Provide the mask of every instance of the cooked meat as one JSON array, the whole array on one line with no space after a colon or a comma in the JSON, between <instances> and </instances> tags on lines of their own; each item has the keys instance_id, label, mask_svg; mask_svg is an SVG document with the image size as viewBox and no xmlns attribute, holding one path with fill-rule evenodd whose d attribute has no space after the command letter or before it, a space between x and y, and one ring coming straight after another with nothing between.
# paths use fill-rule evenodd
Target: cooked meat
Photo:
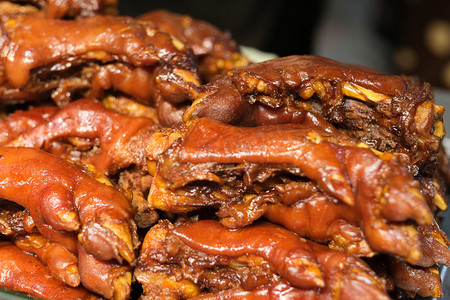
<instances>
[{"instance_id":1,"label":"cooked meat","mask_svg":"<svg viewBox=\"0 0 450 300\"><path fill-rule=\"evenodd\" d=\"M47 268L34 256L21 250L9 242L0 242L0 287L26 293L36 297L56 300L81 299L85 299L89 300L100 299L99 297L91 293L82 287L72 287L65 285L52 277Z\"/></svg>"},{"instance_id":2,"label":"cooked meat","mask_svg":"<svg viewBox=\"0 0 450 300\"><path fill-rule=\"evenodd\" d=\"M445 131L442 120L444 108L435 104L429 85L411 77L391 75L314 56L291 56L250 65L230 36L209 23L159 9L136 18L116 16L117 0L0 0L0 233L5 242L0 245L0 287L54 299L98 299L91 292L108 299L283 299L386 299L397 292L436 297L443 295L437 265L450 265L449 239L438 225L439 211L447 208L446 198L450 179L450 165L441 144Z\"/></svg>"},{"instance_id":3,"label":"cooked meat","mask_svg":"<svg viewBox=\"0 0 450 300\"><path fill-rule=\"evenodd\" d=\"M178 14L164 10L155 10L142 15L137 19L152 21L162 30L167 32L191 46L198 60L199 69L199 73L204 82L208 82L215 76L228 70L248 65L248 59L241 55L237 43L231 38L231 34L227 32L223 32L213 25L207 22L195 19L190 16Z\"/></svg>"},{"instance_id":4,"label":"cooked meat","mask_svg":"<svg viewBox=\"0 0 450 300\"><path fill-rule=\"evenodd\" d=\"M137 245L136 227L132 218L130 204L125 196L110 186L101 183L91 177L72 164L42 151L26 148L14 148L2 147L0 151L0 176L2 184L0 188L0 197L14 202L28 209L40 233L50 241L60 243L72 253L76 253L76 235L87 251L101 259L117 259L120 263L124 260L130 263L134 263L135 257L134 250Z\"/></svg>"},{"instance_id":5,"label":"cooked meat","mask_svg":"<svg viewBox=\"0 0 450 300\"><path fill-rule=\"evenodd\" d=\"M51 18L65 18L84 17L88 17L100 14L114 14L117 10L117 0L70 0L66 1L50 0L9 0L3 2L10 3L18 3L23 7L27 7L31 6L37 8L44 17Z\"/></svg>"},{"instance_id":6,"label":"cooked meat","mask_svg":"<svg viewBox=\"0 0 450 300\"><path fill-rule=\"evenodd\" d=\"M28 110L17 110L10 114L4 119L0 121L0 146L2 146L26 132L35 127L48 121L50 116L55 113L59 109L55 106L46 106L42 107L39 107Z\"/></svg>"},{"instance_id":7,"label":"cooked meat","mask_svg":"<svg viewBox=\"0 0 450 300\"><path fill-rule=\"evenodd\" d=\"M368 299L386 299L384 282L361 260L351 255L328 249L324 246L306 240L287 230L273 224L263 223L236 230L230 230L223 227L217 222L211 220L180 222L173 225L166 219L154 226L147 234L142 247L135 273L136 279L143 284L145 299L187 299L195 297L215 297L228 299L229 296L237 297L243 293L253 293L257 295L263 291L277 287L287 291L287 295L303 299L332 299L333 295L340 295L340 299L344 299L350 295L357 297L362 294Z\"/></svg>"},{"instance_id":8,"label":"cooked meat","mask_svg":"<svg viewBox=\"0 0 450 300\"><path fill-rule=\"evenodd\" d=\"M35 230L34 223L27 211L22 209L18 206L12 206L11 203L2 203L2 209L0 212L0 222L3 224L2 229L2 233L7 235L15 244L19 248L26 252L34 254L48 269L48 271L55 279L72 287L77 287L81 283L83 287L91 291L104 296L108 299L129 299L131 288L131 267L128 265L120 264L113 260L109 261L100 260L93 255L87 252L81 243L77 243L77 252L73 253L69 251L62 245L56 242L51 242Z\"/></svg>"},{"instance_id":9,"label":"cooked meat","mask_svg":"<svg viewBox=\"0 0 450 300\"><path fill-rule=\"evenodd\" d=\"M393 152L401 156L411 167L416 174L424 165L436 163L441 140L445 133L442 121L443 107L434 104L433 95L428 84L422 84L414 78L382 74L365 68L346 65L332 60L311 56L290 56L246 66L223 74L204 86L192 106L184 115L185 121L198 117L209 117L227 123L249 125L286 122L286 114L292 115L305 110L314 112L322 116L347 135L360 139L372 147L384 152ZM273 109L280 113L270 113Z\"/></svg>"},{"instance_id":10,"label":"cooked meat","mask_svg":"<svg viewBox=\"0 0 450 300\"><path fill-rule=\"evenodd\" d=\"M107 298L107 299L124 300L129 299L131 291L131 283L132 279L131 266L120 264L115 261L108 261L102 260L91 254L86 251L85 247L78 243L78 251L80 275L82 285L89 290L93 291Z\"/></svg>"},{"instance_id":11,"label":"cooked meat","mask_svg":"<svg viewBox=\"0 0 450 300\"><path fill-rule=\"evenodd\" d=\"M352 234L363 236L374 251L400 256L412 263L417 263L422 255L417 229L409 223L412 219L419 224L431 224L432 214L419 190L420 185L394 155L370 150L367 146L338 133L328 133L320 128L296 124L271 125L255 127L236 127L208 119L201 119L191 122L187 128L173 133L178 137L165 151L157 148L166 142L167 135L154 135L154 140L149 143L149 154L152 145L158 145L153 151L158 152L158 164L149 195L150 207L177 213L192 211L204 207L220 208L218 214L223 225L233 228L245 226L275 209L273 205L283 202L289 204L299 201L298 206L308 202L312 206L317 205L317 218L323 219L347 221L349 225L358 226L360 230L351 229ZM308 223L314 227L300 231L323 242L337 237L346 240L340 236L348 227L340 227L336 223L329 227L312 219ZM332 228L338 230L333 238L332 232L323 233ZM360 249L367 250L366 246L362 244ZM351 238L347 243L352 244ZM314 217L306 213L309 218Z\"/></svg>"},{"instance_id":12,"label":"cooked meat","mask_svg":"<svg viewBox=\"0 0 450 300\"><path fill-rule=\"evenodd\" d=\"M3 24L1 49L5 55L0 62L1 73L0 102L21 102L29 100L40 100L52 97L60 106L79 96L103 97L105 91L115 90L131 96L148 105L166 101L176 104L191 100L197 94L198 78L192 50L180 41L161 31L151 22L139 21L126 17L99 16L76 20L62 20L46 19L33 16L23 16Z\"/></svg>"},{"instance_id":13,"label":"cooked meat","mask_svg":"<svg viewBox=\"0 0 450 300\"><path fill-rule=\"evenodd\" d=\"M11 237L16 246L26 252L35 254L39 259L48 269L51 274L58 280L70 286L75 287L80 286L80 274L78 266L78 258L59 243L50 242L38 232Z\"/></svg>"},{"instance_id":14,"label":"cooked meat","mask_svg":"<svg viewBox=\"0 0 450 300\"><path fill-rule=\"evenodd\" d=\"M389 256L386 260L389 274L393 280L396 286L414 295L418 294L423 297L428 297L439 298L443 296L441 284L441 279L438 270L438 266L434 266L426 268L409 265L405 262Z\"/></svg>"},{"instance_id":15,"label":"cooked meat","mask_svg":"<svg viewBox=\"0 0 450 300\"><path fill-rule=\"evenodd\" d=\"M158 127L153 120L145 117L134 117L121 114L107 109L100 102L90 99L82 99L73 102L56 112L45 122L25 132L17 138L9 142L8 146L23 147L31 147L51 151L52 142L61 141L65 139L71 141L75 149L81 152L80 157L81 161L86 164L92 164L99 170L112 174L133 164L142 168L146 167L145 148L146 141ZM99 143L98 147L94 147L97 139ZM80 142L79 148L77 143Z\"/></svg>"}]
</instances>

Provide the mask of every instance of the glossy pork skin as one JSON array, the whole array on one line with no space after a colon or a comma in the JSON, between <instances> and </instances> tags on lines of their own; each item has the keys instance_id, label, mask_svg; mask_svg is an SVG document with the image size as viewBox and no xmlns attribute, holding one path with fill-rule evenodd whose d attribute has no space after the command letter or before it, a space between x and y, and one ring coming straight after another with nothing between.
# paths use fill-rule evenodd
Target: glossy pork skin
<instances>
[{"instance_id":1,"label":"glossy pork skin","mask_svg":"<svg viewBox=\"0 0 450 300\"><path fill-rule=\"evenodd\" d=\"M382 74L373 70L344 64L325 58L313 56L289 56L235 69L217 77L212 81L204 86L192 105L183 116L185 121L201 117L209 117L225 123L252 125L274 123L295 122L295 116L305 110L317 113L346 134L359 139L379 150L399 153L416 171L428 163L435 163L441 140L445 133L442 121L444 108L434 104L433 95L428 84L423 84L413 78Z\"/></svg>"},{"instance_id":2,"label":"glossy pork skin","mask_svg":"<svg viewBox=\"0 0 450 300\"><path fill-rule=\"evenodd\" d=\"M52 148L52 142L56 142L66 139L77 138L89 140L92 146L97 138L100 144L100 149L99 153L83 155L83 149L79 149L82 163L92 164L99 170L113 175L119 170L134 164L141 167L145 166L145 158L142 150L145 146L145 139L150 137L153 132L158 128L158 124L150 118L129 116L109 110L99 101L91 99L79 99L58 110L45 122L27 131L8 143L9 146L22 147L30 147L45 150L51 152Z\"/></svg>"},{"instance_id":3,"label":"glossy pork skin","mask_svg":"<svg viewBox=\"0 0 450 300\"><path fill-rule=\"evenodd\" d=\"M162 30L167 32L188 44L193 50L199 62L199 73L204 82L208 82L217 75L231 69L244 66L249 64L249 60L240 53L237 43L231 38L231 34L227 32L223 32L213 25L207 22L195 19L190 16L178 14L164 10L153 10L138 17L139 19L152 21Z\"/></svg>"},{"instance_id":4,"label":"glossy pork skin","mask_svg":"<svg viewBox=\"0 0 450 300\"><path fill-rule=\"evenodd\" d=\"M135 224L132 218L130 205L126 197L111 187L103 184L90 177L75 166L59 158L39 150L27 148L16 148L2 147L0 151L0 176L2 184L0 188L0 197L14 202L28 209L36 224L39 231L51 241L59 242L72 252L76 253L75 236L70 234L78 233L78 238L87 251L102 259L116 259L120 261L124 259L131 263L135 260L134 249L136 242Z\"/></svg>"},{"instance_id":5,"label":"glossy pork skin","mask_svg":"<svg viewBox=\"0 0 450 300\"><path fill-rule=\"evenodd\" d=\"M81 299L101 299L80 286L75 288L63 284L50 275L48 269L36 257L21 250L9 242L0 242L0 285L4 288L26 293L41 298L56 300Z\"/></svg>"},{"instance_id":6,"label":"glossy pork skin","mask_svg":"<svg viewBox=\"0 0 450 300\"><path fill-rule=\"evenodd\" d=\"M102 98L106 92L119 91L149 105L155 106L159 102L179 103L190 102L197 93L199 80L192 50L188 46L166 33L161 31L151 22L138 21L130 17L108 16L98 16L73 20L61 20L49 19L36 16L21 16L4 23L0 47L5 55L0 62L0 67L3 71L0 81L0 96L1 102L13 103L27 101L41 101L50 97L61 106L80 96Z\"/></svg>"},{"instance_id":7,"label":"glossy pork skin","mask_svg":"<svg viewBox=\"0 0 450 300\"><path fill-rule=\"evenodd\" d=\"M29 0L21 1L11 0L11 2L19 2L21 5L28 4L28 6L34 6L39 9L39 13L43 15L48 18L62 18L87 17L96 15L102 13L102 9L107 9L111 10L115 6L111 4L114 1L102 0L72 0L68 1L48 0Z\"/></svg>"},{"instance_id":8,"label":"glossy pork skin","mask_svg":"<svg viewBox=\"0 0 450 300\"><path fill-rule=\"evenodd\" d=\"M217 222L212 220L180 222L174 226L163 221L151 228L144 241L136 273L137 280L144 285L144 299L176 298L215 299L275 299L282 296L305 299L346 299L352 290L354 296L363 295L369 299L386 299L384 281L376 276L361 260L345 253L333 250L301 238L289 231L273 224L261 223L237 230L226 229ZM315 262L319 263L319 270L312 268L302 268L308 265L315 266ZM264 274L257 273L258 268L263 268ZM226 287L217 291L214 285ZM315 277L316 281L309 281Z\"/></svg>"},{"instance_id":9,"label":"glossy pork skin","mask_svg":"<svg viewBox=\"0 0 450 300\"><path fill-rule=\"evenodd\" d=\"M149 197L151 207L176 212L192 211L204 206L226 206L233 197L233 186L241 187L243 179L226 180L226 170L237 164L252 164L264 166L274 164L283 170L300 169L302 175L312 181L322 193L331 200L318 203L319 211L329 212L330 221L340 219L338 211L332 211L339 206L331 202L339 201L348 206L355 215L346 215L345 219L350 225L359 226L373 250L398 255L413 263L417 263L421 256L420 244L417 230L408 221L413 220L419 224L430 224L432 220L431 212L419 190L419 183L412 178L406 167L402 166L392 154L375 152L363 144L339 134L327 132L320 128L295 124L271 125L256 127L241 127L228 125L205 118L190 123L186 131L177 132L179 138L159 156L159 162ZM236 193L243 204L259 193L249 188L249 195ZM328 235L328 227L323 228L321 223L314 225L312 232ZM203 193L208 190L211 183L219 188L209 193L207 197L203 197ZM236 229L233 224L233 220L225 220L224 224ZM237 209L237 215L253 217ZM268 192L268 196L276 199L277 192ZM254 219L247 222L243 220L242 224L250 224ZM296 224L288 224L288 228L294 228ZM273 204L273 199L268 206ZM222 169L225 175L221 175Z\"/></svg>"}]
</instances>

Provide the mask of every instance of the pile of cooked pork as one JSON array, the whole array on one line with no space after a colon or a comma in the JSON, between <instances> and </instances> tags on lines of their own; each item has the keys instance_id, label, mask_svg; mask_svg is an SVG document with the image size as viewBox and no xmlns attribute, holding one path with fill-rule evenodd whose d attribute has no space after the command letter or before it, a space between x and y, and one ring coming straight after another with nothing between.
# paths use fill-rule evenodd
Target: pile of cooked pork
<instances>
[{"instance_id":1,"label":"pile of cooked pork","mask_svg":"<svg viewBox=\"0 0 450 300\"><path fill-rule=\"evenodd\" d=\"M407 299L414 296L443 297L439 270L442 265L450 266L449 239L439 227L440 216L447 207L446 197L450 176L447 157L441 144L445 131L442 120L445 108L435 104L431 86L412 77L389 75L315 56L290 56L254 64L242 54L230 34L198 19L161 10L148 12L137 18L118 15L115 0L33 0L25 1L0 1L0 237L0 287L44 299Z\"/></svg>"}]
</instances>

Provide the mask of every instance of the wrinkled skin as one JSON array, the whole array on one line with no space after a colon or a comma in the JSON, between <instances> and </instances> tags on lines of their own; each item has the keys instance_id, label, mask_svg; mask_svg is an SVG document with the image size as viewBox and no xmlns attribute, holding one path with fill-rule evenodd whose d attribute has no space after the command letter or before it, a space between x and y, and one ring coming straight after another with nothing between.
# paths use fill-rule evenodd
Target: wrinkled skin
<instances>
[{"instance_id":1,"label":"wrinkled skin","mask_svg":"<svg viewBox=\"0 0 450 300\"><path fill-rule=\"evenodd\" d=\"M106 261L98 259L93 255L86 252L84 247L79 244L78 247L79 265L81 282L84 287L101 295L108 299L129 299L131 291L131 267L126 265L121 265L114 261Z\"/></svg>"},{"instance_id":2,"label":"wrinkled skin","mask_svg":"<svg viewBox=\"0 0 450 300\"><path fill-rule=\"evenodd\" d=\"M79 149L82 153L80 158L83 163L94 165L98 170L113 174L119 170L134 164L144 169L146 161L142 150L145 146L145 142L159 126L153 120L145 117L134 117L121 114L107 109L100 102L90 99L81 99L69 104L52 115L47 121L24 133L14 140L9 142L8 146L37 148L52 152L52 142L77 138L91 141L80 145ZM99 140L100 152L89 153L89 151L83 155L83 146L88 149L92 148L96 140ZM75 139L74 148L78 148Z\"/></svg>"},{"instance_id":3,"label":"wrinkled skin","mask_svg":"<svg viewBox=\"0 0 450 300\"><path fill-rule=\"evenodd\" d=\"M148 105L155 106L156 102L167 101L175 104L191 101L197 93L199 81L192 51L189 47L166 33L159 31L153 23L135 20L127 17L99 16L74 20L58 20L41 18L34 16L21 16L3 25L1 48L5 56L0 62L0 68L3 72L0 81L0 101L9 103L46 99L50 97L60 105L66 104L74 98L81 96L102 98L106 91L116 90L125 93Z\"/></svg>"},{"instance_id":4,"label":"wrinkled skin","mask_svg":"<svg viewBox=\"0 0 450 300\"><path fill-rule=\"evenodd\" d=\"M347 254L337 251L331 251L320 245L314 243L314 250L318 260L321 263L324 270L327 286L318 292L301 290L295 288L288 284L281 282L276 285L263 287L250 291L240 289L224 291L215 295L203 295L197 299L241 299L247 300L256 299L278 299L283 298L320 300L331 299L351 299L355 298L370 299L391 299L374 286L382 284L374 282L373 274L367 276L366 272L371 273L367 267L361 264L361 262ZM351 267L351 271L345 270L344 267ZM358 269L362 269L363 272L358 274Z\"/></svg>"},{"instance_id":5,"label":"wrinkled skin","mask_svg":"<svg viewBox=\"0 0 450 300\"><path fill-rule=\"evenodd\" d=\"M249 63L248 59L241 55L237 43L231 37L229 33L221 31L213 25L203 21L194 19L187 15L181 15L164 10L154 10L138 17L138 19L152 21L162 30L167 32L185 42L193 49L194 53L199 61L199 74L204 82L208 82L216 75L235 68L244 66Z\"/></svg>"},{"instance_id":6,"label":"wrinkled skin","mask_svg":"<svg viewBox=\"0 0 450 300\"><path fill-rule=\"evenodd\" d=\"M80 286L80 275L78 265L78 258L59 243L50 243L48 240L38 233L32 233L30 234L24 235L12 238L16 246L25 251L36 255L48 269L53 276L60 281L70 286L75 287Z\"/></svg>"},{"instance_id":7,"label":"wrinkled skin","mask_svg":"<svg viewBox=\"0 0 450 300\"><path fill-rule=\"evenodd\" d=\"M81 287L74 288L63 284L50 275L48 269L36 257L21 250L9 242L1 242L0 247L0 284L2 288L9 289L14 291L26 293L36 297L55 300L78 299L101 299L93 294Z\"/></svg>"},{"instance_id":8,"label":"wrinkled skin","mask_svg":"<svg viewBox=\"0 0 450 300\"><path fill-rule=\"evenodd\" d=\"M143 283L147 298L165 296L186 298L197 297L201 299L215 297L227 299L231 298L260 296L267 298L268 294L280 295L283 289L287 294L299 296L303 299L332 299L334 294L341 294L343 300L351 290L353 296L364 295L370 299L386 299L384 281L377 277L364 262L353 256L307 241L288 231L273 224L263 223L236 230L230 230L223 227L216 221L204 220L173 225L165 221L161 222L149 231L143 245L136 274L137 280ZM226 267L234 265L233 260L239 261L242 269L249 268L254 271L255 266L269 264L269 268L266 273L274 272L280 274L281 278L273 277L271 282L257 281L251 288L244 282L223 291L216 292L208 286L208 272L212 272L211 278L226 276ZM318 289L314 289L309 282L309 276L305 276L299 268L302 264L314 264L314 261L320 262L321 271L315 275L320 279L315 285L319 284ZM183 275L177 284L169 284L172 279L170 270L164 267L164 262L180 264L188 263L190 268L184 268ZM204 286L206 293L201 293L193 285L190 273L201 274L199 278ZM214 260L223 267L218 270L207 266ZM228 278L239 278L239 274ZM161 294L151 294L158 290ZM192 262L186 262L189 257ZM238 267L234 272L240 272Z\"/></svg>"},{"instance_id":9,"label":"wrinkled skin","mask_svg":"<svg viewBox=\"0 0 450 300\"><path fill-rule=\"evenodd\" d=\"M19 248L29 253L35 254L40 261L47 267L50 274L60 281L70 286L75 287L81 285L85 288L108 299L129 299L131 288L131 266L120 264L113 260L109 261L100 260L93 255L86 252L85 248L79 243L77 243L77 254L72 253L59 243L50 242L37 231L33 221L26 210L22 210L19 206L13 206L8 204L2 203L2 209L0 212L1 233L9 237L15 244Z\"/></svg>"},{"instance_id":10,"label":"wrinkled skin","mask_svg":"<svg viewBox=\"0 0 450 300\"><path fill-rule=\"evenodd\" d=\"M446 234L441 230L436 222L433 222L433 224L422 225L418 227L419 234L421 241L423 257L418 263L419 266L430 267L436 264L449 265L450 263L450 259L449 250L448 246L450 243Z\"/></svg>"},{"instance_id":11,"label":"wrinkled skin","mask_svg":"<svg viewBox=\"0 0 450 300\"><path fill-rule=\"evenodd\" d=\"M14 202L28 209L40 233L50 241L60 243L72 253L76 253L76 235L88 252L101 259L117 259L120 263L125 259L128 263L133 263L135 259L134 250L137 246L136 225L132 219L131 208L127 198L112 187L105 185L90 177L75 166L59 158L41 151L28 148L14 148L2 147L0 151L0 176L2 184L0 188L0 197Z\"/></svg>"},{"instance_id":12,"label":"wrinkled skin","mask_svg":"<svg viewBox=\"0 0 450 300\"><path fill-rule=\"evenodd\" d=\"M0 103L54 100L63 109L56 111L15 114L2 121L5 133L0 143L40 148L57 155L94 165L101 171L118 176L121 185L138 189L131 192L133 199L145 199L141 191L152 185L149 203L167 217L206 207L216 212L224 229L215 220L172 226L163 221L152 230L153 240L144 245L137 274L148 299L173 295L245 299L288 296L305 299L329 299L337 289L344 299L359 295L377 299L385 297L384 281L349 253L371 256L378 252L396 256L401 264L395 268L395 284L410 292L436 296L440 283L434 275L431 285L425 286L416 280L433 273L418 267L449 263L448 240L434 222L429 206L446 207L435 197L442 190L432 170L438 165L440 141L444 134L442 123L443 109L434 104L429 88L410 78L384 75L373 71L312 57L290 57L231 71L200 87L199 80L208 81L222 70L243 63L227 45L229 36L187 17L160 13L161 24L121 17L98 17L68 21L44 19L27 7L23 12L11 10L0 18L3 23L1 45L4 56L0 63ZM138 244L131 205L126 198L73 171L73 166L51 158L28 159L27 148L10 157L7 150L0 159L0 196L24 206L35 224L8 236L21 248L36 255L55 277L75 287L79 283L107 298L126 299L130 293L131 278L130 267L121 262L134 263L133 253ZM154 109L157 116L127 116L111 112L94 100L71 101L79 97L104 98L112 92L116 97L127 96ZM36 5L54 18L72 17L81 1L50 2ZM236 129L196 119L206 115L231 124L248 125L299 123L303 126L288 125L249 129ZM274 225L251 224L262 216L302 235L348 253L336 252L300 238L293 233ZM195 103L185 114L186 127L157 133L153 139L148 139L159 125L170 126L181 123L183 113L195 98ZM61 264L69 266L79 278L65 277ZM209 37L220 37L212 48L200 47ZM16 227L0 218L0 231ZM209 286L206 295L195 279L203 280ZM82 198L94 190L98 193L93 201ZM199 73L196 68L193 53L201 62ZM310 190L299 187L300 183L311 186ZM422 180L420 185L410 174ZM153 224L155 218L142 223Z\"/></svg>"},{"instance_id":13,"label":"wrinkled skin","mask_svg":"<svg viewBox=\"0 0 450 300\"><path fill-rule=\"evenodd\" d=\"M279 203L268 205L264 217L273 223L280 224L301 236L308 237L319 242L330 242L329 247L337 249L360 256L371 256L375 254L374 250L370 246L361 231L361 224L366 221L360 220L358 212L354 209L345 204L333 201L319 193L315 193L311 197L297 201L291 205L286 205ZM321 222L317 222L320 217Z\"/></svg>"},{"instance_id":14,"label":"wrinkled skin","mask_svg":"<svg viewBox=\"0 0 450 300\"><path fill-rule=\"evenodd\" d=\"M78 267L78 258L61 244L50 242L36 230L36 225L26 209L24 210L22 207L11 202L2 201L0 213L0 233L10 238L15 244L18 247L26 252L35 254L48 269L51 274L58 280L70 286L75 287L80 284L80 279Z\"/></svg>"},{"instance_id":15,"label":"wrinkled skin","mask_svg":"<svg viewBox=\"0 0 450 300\"><path fill-rule=\"evenodd\" d=\"M360 227L371 248L376 251L400 256L412 263L417 263L422 255L417 229L406 221L413 220L419 224L431 224L432 214L420 192L418 182L413 179L406 168L400 165L395 156L387 153L376 154L367 147L342 135L328 133L319 128L295 124L276 125L256 127L238 127L227 125L208 119L201 119L196 122L192 122L185 131L172 133L178 137L167 150L157 148L162 146L156 141L148 143L150 148L155 144L153 151L162 153L159 157L158 165L149 196L150 207L175 212L189 211L206 206L219 206L228 201L234 201L233 187L239 184L220 176L220 171L225 172L230 164L278 164L283 171L298 168L297 172L313 181L321 192L354 208L355 216L346 215L347 220ZM237 194L238 199L243 203L249 201L245 193L254 194L255 190L250 189L246 192ZM159 141L169 144L170 134L154 136ZM228 220L225 225L236 228L232 221ZM251 223L255 218L251 218L246 224ZM326 208L326 202L320 205Z\"/></svg>"},{"instance_id":16,"label":"wrinkled skin","mask_svg":"<svg viewBox=\"0 0 450 300\"><path fill-rule=\"evenodd\" d=\"M3 146L10 141L16 138L22 134L39 125L48 122L50 116L54 114L58 109L56 106L45 106L23 111L25 110L17 110L10 114L4 119L0 121L0 146Z\"/></svg>"},{"instance_id":17,"label":"wrinkled skin","mask_svg":"<svg viewBox=\"0 0 450 300\"><path fill-rule=\"evenodd\" d=\"M208 117L230 124L256 125L261 124L295 122L295 114L301 114L303 110L312 111L321 115L347 135L358 138L377 150L394 152L401 156L410 166L415 174L422 166L435 163L441 140L445 133L442 121L443 107L434 104L434 100L428 84L421 85L418 81L411 78L383 74L364 68L346 65L329 59L311 56L289 56L236 69L220 76L204 86L191 107L184 115L185 121L201 117Z\"/></svg>"},{"instance_id":18,"label":"wrinkled skin","mask_svg":"<svg viewBox=\"0 0 450 300\"><path fill-rule=\"evenodd\" d=\"M302 236L307 237L320 242L325 242L330 241L329 247L337 249L360 256L372 257L375 253L365 238L362 229L367 220L359 219L359 215L357 210L340 203L331 200L320 193L315 192L310 196L291 204L287 203L279 203L267 206L267 210L265 210L264 217L273 223L280 224L292 231ZM450 263L450 251L448 247L449 242L445 233L440 230L437 224L430 225L426 224L417 227L419 239L419 247L422 254L420 258L415 264L424 267L431 267L437 263L447 265ZM316 222L319 218L322 222Z\"/></svg>"},{"instance_id":19,"label":"wrinkled skin","mask_svg":"<svg viewBox=\"0 0 450 300\"><path fill-rule=\"evenodd\" d=\"M104 101L105 105L98 101L90 99L79 99L60 109L55 108L56 112L33 128L28 130L23 130L22 134L9 142L9 146L38 148L64 158L79 161L85 164L93 165L98 173L113 175L119 174L120 179L118 183L121 187L132 192L132 206L135 219L139 227L147 227L153 224L158 217L156 212L148 208L147 201L141 193L147 194L150 188L152 176L147 171L145 146L153 133L159 127L153 109L126 99L108 99ZM38 113L34 109L20 114L24 118L23 123L34 123L32 119L26 120L29 115L33 116ZM17 123L9 120L17 119L12 115L4 121L8 128ZM17 130L13 130L17 134Z\"/></svg>"},{"instance_id":20,"label":"wrinkled skin","mask_svg":"<svg viewBox=\"0 0 450 300\"><path fill-rule=\"evenodd\" d=\"M410 265L405 262L392 257L386 258L388 271L396 286L414 295L417 294L423 297L428 297L439 298L444 296L442 291L441 280L439 273L439 268L437 265L432 267L424 268Z\"/></svg>"}]
</instances>

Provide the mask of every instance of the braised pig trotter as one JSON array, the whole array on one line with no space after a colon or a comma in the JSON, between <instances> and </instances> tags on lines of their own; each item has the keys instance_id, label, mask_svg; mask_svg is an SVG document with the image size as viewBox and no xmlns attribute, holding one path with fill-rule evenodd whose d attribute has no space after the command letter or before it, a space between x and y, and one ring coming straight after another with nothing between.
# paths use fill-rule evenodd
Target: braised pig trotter
<instances>
[{"instance_id":1,"label":"braised pig trotter","mask_svg":"<svg viewBox=\"0 0 450 300\"><path fill-rule=\"evenodd\" d=\"M101 299L85 289L81 287L74 288L63 284L50 275L48 270L36 257L21 250L9 242L1 242L0 247L0 285L4 288L29 294L40 298L56 300L79 299Z\"/></svg>"},{"instance_id":2,"label":"braised pig trotter","mask_svg":"<svg viewBox=\"0 0 450 300\"><path fill-rule=\"evenodd\" d=\"M78 238L90 253L102 259L116 259L120 262L124 259L131 263L135 260L134 249L137 244L135 223L132 219L130 204L127 199L118 191L91 178L72 164L39 150L27 148L14 148L2 147L0 151L0 176L2 184L0 186L0 197L13 201L28 209L35 222L38 229L42 234L51 240L46 234L50 226L53 231L61 230L71 232L79 231Z\"/></svg>"},{"instance_id":3,"label":"braised pig trotter","mask_svg":"<svg viewBox=\"0 0 450 300\"><path fill-rule=\"evenodd\" d=\"M189 47L180 41L161 31L151 22L139 21L126 17L99 16L75 20L58 20L41 18L33 16L22 16L5 23L3 27L1 48L6 55L0 63L2 74L0 89L0 102L12 102L48 99L50 96L62 106L77 96L102 96L103 89L116 89L128 93L149 105L155 105L155 100L158 96L169 102L178 103L193 99L197 93L199 81L192 51Z\"/></svg>"},{"instance_id":4,"label":"braised pig trotter","mask_svg":"<svg viewBox=\"0 0 450 300\"><path fill-rule=\"evenodd\" d=\"M270 224L264 223L237 230L230 230L223 227L216 221L204 220L173 225L164 220L150 230L143 244L136 273L137 280L143 283L144 293L148 297L171 297L208 299L212 296L227 299L242 295L244 300L251 295L264 296L271 292L277 294L276 289L287 290L287 294L301 296L306 299L331 299L332 295L342 294L342 300L352 293L366 295L372 299L387 299L384 283L366 264L357 258L339 251L334 251L305 240L283 228ZM227 285L217 291L216 285ZM320 265L315 264L316 259ZM181 276L177 280L175 276Z\"/></svg>"},{"instance_id":5,"label":"braised pig trotter","mask_svg":"<svg viewBox=\"0 0 450 300\"><path fill-rule=\"evenodd\" d=\"M435 104L428 84L421 85L417 80L412 78L383 74L369 69L347 65L325 58L310 56L289 56L236 69L217 77L212 81L202 87L202 91L184 116L185 121L199 117L209 117L227 123L253 125L258 124L257 113L261 113L259 106L280 110L287 108L288 113L293 114L303 110L311 111L321 115L346 134L359 139L380 151L390 151L402 155L416 171L425 165L435 162L441 140L445 133L442 121L444 108ZM284 116L278 122L283 122ZM263 120L268 118L260 116Z\"/></svg>"},{"instance_id":6,"label":"braised pig trotter","mask_svg":"<svg viewBox=\"0 0 450 300\"><path fill-rule=\"evenodd\" d=\"M240 54L237 43L233 40L228 32L223 32L211 24L204 21L194 19L187 15L181 15L164 10L156 10L143 14L137 19L153 21L161 30L165 31L178 38L190 46L199 61L199 73L204 82L208 82L216 75L237 67L246 66L249 62L247 58Z\"/></svg>"}]
</instances>

